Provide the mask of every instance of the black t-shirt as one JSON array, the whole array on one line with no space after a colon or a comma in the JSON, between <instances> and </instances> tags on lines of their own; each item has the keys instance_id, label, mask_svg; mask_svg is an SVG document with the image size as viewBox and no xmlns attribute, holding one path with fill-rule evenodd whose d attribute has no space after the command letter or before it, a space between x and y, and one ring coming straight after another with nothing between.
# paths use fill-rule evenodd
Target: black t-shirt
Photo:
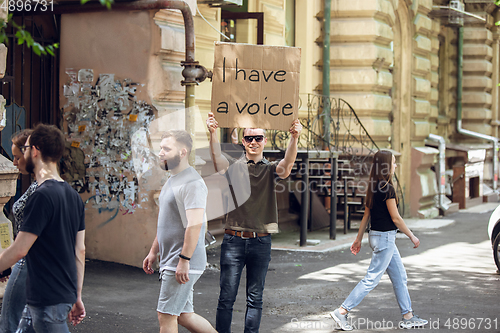
<instances>
[{"instance_id":1,"label":"black t-shirt","mask_svg":"<svg viewBox=\"0 0 500 333\"><path fill-rule=\"evenodd\" d=\"M279 161L271 162L264 158L255 164L244 155L240 159L230 161L231 165L228 169L225 175L228 179L233 189L236 198L237 208L228 212L226 218L225 229L230 229L238 231L246 231L264 233L275 233L279 232L278 225L278 214L276 190L276 179L279 179L275 172ZM231 197L229 203L234 203Z\"/></svg>"},{"instance_id":2,"label":"black t-shirt","mask_svg":"<svg viewBox=\"0 0 500 333\"><path fill-rule=\"evenodd\" d=\"M54 180L45 180L27 201L24 212L24 220L20 230L34 234L38 237L27 254L26 259L28 271L27 285L27 304L34 306L48 306L63 303L73 304L76 300L77 294L77 271L75 259L75 250L76 236L78 232L85 229L84 214L84 205L78 193L67 183Z\"/></svg>"},{"instance_id":3,"label":"black t-shirt","mask_svg":"<svg viewBox=\"0 0 500 333\"><path fill-rule=\"evenodd\" d=\"M381 181L375 186L372 201L372 208L370 209L371 221L371 230L380 231L385 231L396 230L397 228L392 219L388 210L386 200L396 198L396 193L394 187L389 183L385 181Z\"/></svg>"}]
</instances>

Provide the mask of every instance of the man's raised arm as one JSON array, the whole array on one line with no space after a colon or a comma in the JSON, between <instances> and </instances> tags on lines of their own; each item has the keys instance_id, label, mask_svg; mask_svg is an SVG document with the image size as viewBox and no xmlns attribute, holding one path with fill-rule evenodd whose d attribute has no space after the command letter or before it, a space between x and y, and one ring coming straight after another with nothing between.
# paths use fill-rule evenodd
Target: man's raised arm
<instances>
[{"instance_id":1,"label":"man's raised arm","mask_svg":"<svg viewBox=\"0 0 500 333\"><path fill-rule=\"evenodd\" d=\"M290 128L291 138L289 144L285 153L285 157L280 161L277 167L276 172L281 179L287 178L290 174L294 164L297 154L297 149L298 141L300 134L302 130L302 126L297 118L292 124L292 127Z\"/></svg>"},{"instance_id":2,"label":"man's raised arm","mask_svg":"<svg viewBox=\"0 0 500 333\"><path fill-rule=\"evenodd\" d=\"M222 155L221 148L217 135L218 122L216 121L213 113L209 111L207 121L207 126L210 133L210 149L215 168L217 172L225 171L229 167L229 163L227 159Z\"/></svg>"}]
</instances>

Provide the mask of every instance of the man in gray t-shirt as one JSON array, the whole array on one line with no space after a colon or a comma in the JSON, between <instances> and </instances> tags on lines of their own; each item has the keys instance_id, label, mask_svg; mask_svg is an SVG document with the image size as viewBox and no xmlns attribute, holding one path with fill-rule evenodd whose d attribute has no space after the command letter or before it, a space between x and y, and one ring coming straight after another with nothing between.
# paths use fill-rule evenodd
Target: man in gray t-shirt
<instances>
[{"instance_id":1,"label":"man in gray t-shirt","mask_svg":"<svg viewBox=\"0 0 500 333\"><path fill-rule=\"evenodd\" d=\"M171 172L171 176L162 188L159 199L159 210L157 234L152 246L143 263L143 269L148 274L154 274L153 265L159 252L160 254L160 271L161 287L157 310L161 332L177 332L178 323L192 331L216 332L207 320L194 313L193 302L193 287L205 269L206 263L206 254L204 246L204 238L206 227L206 217L205 213L208 190L200 175L188 163L188 159L192 146L192 139L186 131L169 131L164 134L160 144L161 150L159 155L162 168Z\"/></svg>"}]
</instances>

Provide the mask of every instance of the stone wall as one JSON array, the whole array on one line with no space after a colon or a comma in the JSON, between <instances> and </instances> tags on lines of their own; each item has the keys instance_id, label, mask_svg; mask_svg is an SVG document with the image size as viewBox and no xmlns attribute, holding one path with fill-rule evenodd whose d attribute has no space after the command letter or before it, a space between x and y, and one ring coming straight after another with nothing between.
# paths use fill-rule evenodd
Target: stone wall
<instances>
[{"instance_id":1,"label":"stone wall","mask_svg":"<svg viewBox=\"0 0 500 333\"><path fill-rule=\"evenodd\" d=\"M394 22L394 10L390 1L383 0L369 1L332 1L331 45L330 61L331 65L330 76L330 90L333 97L341 97L351 104L372 137L384 147L387 146L391 131L390 117L392 106L390 94L393 86L393 81L390 67L394 60L391 45L393 38L392 26ZM317 90L323 90L319 81Z\"/></svg>"}]
</instances>

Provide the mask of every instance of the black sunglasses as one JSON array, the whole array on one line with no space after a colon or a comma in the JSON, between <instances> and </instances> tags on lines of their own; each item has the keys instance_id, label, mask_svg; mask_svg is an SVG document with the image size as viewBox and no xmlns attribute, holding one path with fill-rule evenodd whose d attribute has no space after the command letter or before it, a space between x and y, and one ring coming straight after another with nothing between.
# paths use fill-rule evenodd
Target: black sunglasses
<instances>
[{"instance_id":1,"label":"black sunglasses","mask_svg":"<svg viewBox=\"0 0 500 333\"><path fill-rule=\"evenodd\" d=\"M33 145L23 145L25 146L20 146L19 148L22 153L24 154L27 148L31 147Z\"/></svg>"},{"instance_id":2,"label":"black sunglasses","mask_svg":"<svg viewBox=\"0 0 500 333\"><path fill-rule=\"evenodd\" d=\"M254 136L244 136L244 140L249 143L250 143L255 139L256 142L259 143L263 141L264 137L263 135L256 135Z\"/></svg>"}]
</instances>

